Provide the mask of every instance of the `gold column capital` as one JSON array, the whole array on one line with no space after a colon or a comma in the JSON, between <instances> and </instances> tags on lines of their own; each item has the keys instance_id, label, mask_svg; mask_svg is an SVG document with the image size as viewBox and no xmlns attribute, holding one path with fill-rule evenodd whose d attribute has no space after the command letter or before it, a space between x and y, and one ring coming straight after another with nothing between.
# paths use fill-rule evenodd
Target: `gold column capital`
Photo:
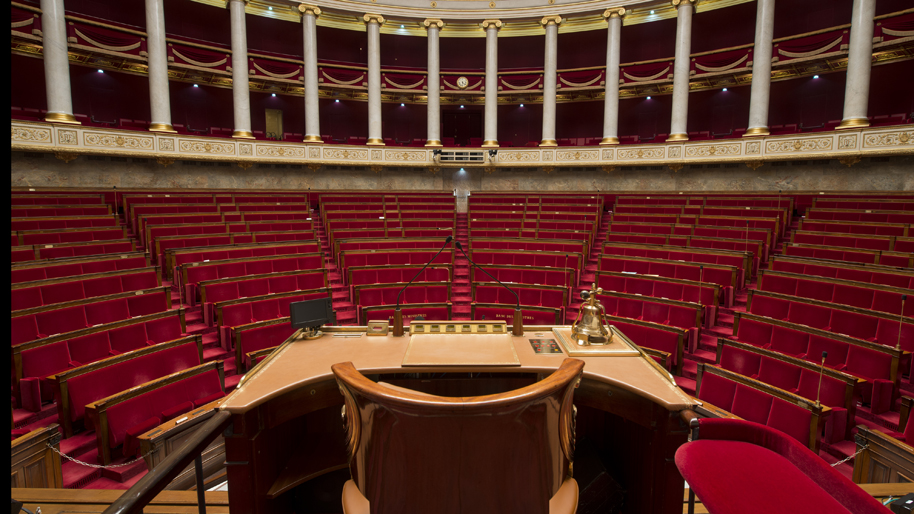
<instances>
[{"instance_id":1,"label":"gold column capital","mask_svg":"<svg viewBox=\"0 0 914 514\"><path fill-rule=\"evenodd\" d=\"M239 2L239 1L245 4L245 5L249 4L250 0L225 0L225 7L228 8L232 2Z\"/></svg>"},{"instance_id":2,"label":"gold column capital","mask_svg":"<svg viewBox=\"0 0 914 514\"><path fill-rule=\"evenodd\" d=\"M301 14L310 14L316 17L320 16L322 12L319 7L305 4L299 4L297 8Z\"/></svg>"},{"instance_id":3,"label":"gold column capital","mask_svg":"<svg viewBox=\"0 0 914 514\"><path fill-rule=\"evenodd\" d=\"M552 25L557 25L561 24L563 20L561 16L557 15L552 15L550 16L546 16L541 19L541 24L545 26Z\"/></svg>"},{"instance_id":4,"label":"gold column capital","mask_svg":"<svg viewBox=\"0 0 914 514\"><path fill-rule=\"evenodd\" d=\"M677 8L681 6L690 5L695 6L698 2L700 0L671 0L671 4L673 7L677 7Z\"/></svg>"},{"instance_id":5,"label":"gold column capital","mask_svg":"<svg viewBox=\"0 0 914 514\"><path fill-rule=\"evenodd\" d=\"M502 21L497 19L486 19L481 22L480 25L483 29L487 29L493 27L499 29L504 25Z\"/></svg>"},{"instance_id":6,"label":"gold column capital","mask_svg":"<svg viewBox=\"0 0 914 514\"><path fill-rule=\"evenodd\" d=\"M617 8L612 8L608 9L603 12L602 16L607 19L614 18L624 18L626 14L626 9L623 7L619 7Z\"/></svg>"},{"instance_id":7,"label":"gold column capital","mask_svg":"<svg viewBox=\"0 0 914 514\"><path fill-rule=\"evenodd\" d=\"M365 23L370 23L374 22L382 26L385 22L383 15L367 13L363 15L363 19Z\"/></svg>"},{"instance_id":8,"label":"gold column capital","mask_svg":"<svg viewBox=\"0 0 914 514\"><path fill-rule=\"evenodd\" d=\"M442 20L429 18L421 22L420 25L427 29L434 25L440 29L441 29L446 25Z\"/></svg>"}]
</instances>

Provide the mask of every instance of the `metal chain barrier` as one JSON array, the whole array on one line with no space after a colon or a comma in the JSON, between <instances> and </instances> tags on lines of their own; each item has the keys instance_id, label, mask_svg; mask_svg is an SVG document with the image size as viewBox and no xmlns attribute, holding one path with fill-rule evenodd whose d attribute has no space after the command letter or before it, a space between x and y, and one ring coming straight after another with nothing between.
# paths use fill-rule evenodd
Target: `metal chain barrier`
<instances>
[{"instance_id":1,"label":"metal chain barrier","mask_svg":"<svg viewBox=\"0 0 914 514\"><path fill-rule=\"evenodd\" d=\"M867 444L858 450L858 451L844 459L834 463L830 465L833 467L835 467L844 463L854 458L865 450L868 449L869 445Z\"/></svg>"},{"instance_id":2,"label":"metal chain barrier","mask_svg":"<svg viewBox=\"0 0 914 514\"><path fill-rule=\"evenodd\" d=\"M148 453L128 462L119 464L104 465L92 464L79 460L64 453L49 443L46 443L46 446L62 457L81 465L97 469L105 469L125 467L132 465L157 451L154 449Z\"/></svg>"}]
</instances>

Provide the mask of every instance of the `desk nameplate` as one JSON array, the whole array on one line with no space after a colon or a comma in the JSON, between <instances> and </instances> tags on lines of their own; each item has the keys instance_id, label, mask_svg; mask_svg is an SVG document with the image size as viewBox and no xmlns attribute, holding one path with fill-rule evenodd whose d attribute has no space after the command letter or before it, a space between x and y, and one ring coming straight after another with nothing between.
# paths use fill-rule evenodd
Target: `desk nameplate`
<instances>
[{"instance_id":1,"label":"desk nameplate","mask_svg":"<svg viewBox=\"0 0 914 514\"><path fill-rule=\"evenodd\" d=\"M521 366L515 349L512 337L508 332L504 321L469 324L441 322L411 323L410 330L410 339L401 366ZM464 331L464 327L473 327Z\"/></svg>"}]
</instances>

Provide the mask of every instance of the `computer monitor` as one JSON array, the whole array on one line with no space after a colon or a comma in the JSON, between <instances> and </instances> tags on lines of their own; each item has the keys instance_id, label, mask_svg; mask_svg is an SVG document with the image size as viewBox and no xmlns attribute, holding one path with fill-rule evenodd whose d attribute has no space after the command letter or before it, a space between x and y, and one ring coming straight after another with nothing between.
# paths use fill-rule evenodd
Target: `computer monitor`
<instances>
[{"instance_id":1,"label":"computer monitor","mask_svg":"<svg viewBox=\"0 0 914 514\"><path fill-rule=\"evenodd\" d=\"M299 328L314 329L324 325L334 325L336 322L335 313L332 308L332 302L330 298L321 298L319 299L307 300L290 304L290 315L292 328L299 329Z\"/></svg>"}]
</instances>

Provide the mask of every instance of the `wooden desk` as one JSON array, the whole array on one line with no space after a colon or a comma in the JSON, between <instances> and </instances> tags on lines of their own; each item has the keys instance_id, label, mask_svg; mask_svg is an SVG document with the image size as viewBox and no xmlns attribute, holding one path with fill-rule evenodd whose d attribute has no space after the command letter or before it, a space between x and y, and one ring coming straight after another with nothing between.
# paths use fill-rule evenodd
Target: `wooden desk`
<instances>
[{"instance_id":1,"label":"wooden desk","mask_svg":"<svg viewBox=\"0 0 914 514\"><path fill-rule=\"evenodd\" d=\"M438 380L423 375L448 373L443 389L476 393L486 381L501 382L505 389L515 388L517 380L504 377L527 377L532 380L557 370L566 354L536 354L527 339L554 337L550 327L526 327L524 337L511 337L521 366L450 367L434 366L400 366L411 337L367 336L361 327L331 327L317 340L291 339L249 373L220 408L234 414L225 438L227 476L231 510L235 513L289 512L293 507L293 489L322 475L348 467L339 410L344 402L330 369L331 364L350 361L365 375L417 373L430 384ZM589 438L609 474L626 489L625 512L679 513L682 508L683 481L672 460L676 449L687 440L688 430L680 420L678 412L694 406L694 400L677 388L671 378L642 356L615 356L611 357L578 357L585 361L584 378L574 400L577 407L577 439ZM497 378L467 378L469 373L483 373Z\"/></svg>"}]
</instances>

